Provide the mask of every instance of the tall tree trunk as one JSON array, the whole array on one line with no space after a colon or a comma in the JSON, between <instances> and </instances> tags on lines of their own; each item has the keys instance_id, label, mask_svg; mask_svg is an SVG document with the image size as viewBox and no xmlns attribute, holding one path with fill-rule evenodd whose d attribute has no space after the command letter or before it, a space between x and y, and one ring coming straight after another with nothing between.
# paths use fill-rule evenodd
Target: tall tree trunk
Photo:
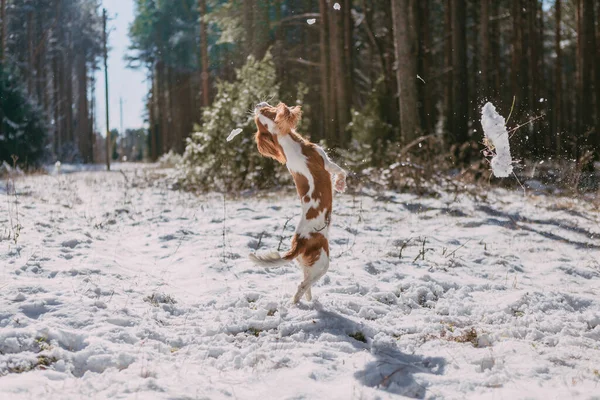
<instances>
[{"instance_id":1,"label":"tall tree trunk","mask_svg":"<svg viewBox=\"0 0 600 400\"><path fill-rule=\"evenodd\" d=\"M33 11L29 11L27 15L27 44L28 54L27 58L28 62L27 73L27 83L28 93L30 97L33 96L34 90L34 77L35 73L34 64L34 40Z\"/></svg>"},{"instance_id":2,"label":"tall tree trunk","mask_svg":"<svg viewBox=\"0 0 600 400\"><path fill-rule=\"evenodd\" d=\"M323 123L323 131L320 136L330 141L335 128L333 124L334 119L331 114L331 108L332 102L330 98L329 83L331 79L329 75L330 69L329 53L330 54L328 39L329 35L328 13L327 0L319 0L320 22L319 28L320 46L320 68L319 72L320 78L320 87L322 107Z\"/></svg>"},{"instance_id":3,"label":"tall tree trunk","mask_svg":"<svg viewBox=\"0 0 600 400\"><path fill-rule=\"evenodd\" d=\"M352 0L344 0L341 11L343 14L344 49L344 76L345 80L344 84L346 88L346 103L348 108L350 108L352 101L353 64L353 49L354 45L353 38L353 23L351 11L352 9ZM350 120L350 114L348 111L348 123Z\"/></svg>"},{"instance_id":4,"label":"tall tree trunk","mask_svg":"<svg viewBox=\"0 0 600 400\"><path fill-rule=\"evenodd\" d=\"M560 158L562 155L562 143L563 139L562 130L562 60L561 37L561 0L555 0L555 49L556 55L554 87L555 91L554 104L554 135L556 142L556 153Z\"/></svg>"},{"instance_id":5,"label":"tall tree trunk","mask_svg":"<svg viewBox=\"0 0 600 400\"><path fill-rule=\"evenodd\" d=\"M245 41L246 45L245 47L246 55L253 54L254 40L254 30L253 26L254 18L254 11L256 0L243 0L243 24L245 36Z\"/></svg>"},{"instance_id":6,"label":"tall tree trunk","mask_svg":"<svg viewBox=\"0 0 600 400\"><path fill-rule=\"evenodd\" d=\"M331 0L326 0L328 24L328 45L329 69L328 74L329 80L328 84L329 104L329 116L331 125L328 134L328 142L330 146L336 146L339 144L338 125L338 100L336 88L338 83L339 76L336 65L336 58L335 54L337 49L336 33L337 29L337 25L335 21L335 16L332 8L332 4Z\"/></svg>"},{"instance_id":7,"label":"tall tree trunk","mask_svg":"<svg viewBox=\"0 0 600 400\"><path fill-rule=\"evenodd\" d=\"M35 39L35 43L38 43L36 50L34 53L35 83L35 90L37 102L43 107L45 103L44 95L45 93L44 88L45 76L44 63L43 61L46 50L45 39L44 41L43 22L42 17L39 12L35 12L35 24L36 28ZM45 107L43 111L46 111Z\"/></svg>"},{"instance_id":8,"label":"tall tree trunk","mask_svg":"<svg viewBox=\"0 0 600 400\"><path fill-rule=\"evenodd\" d=\"M595 51L592 51L592 56L594 59L595 83L596 109L596 117L595 138L597 158L600 158L600 52L600 2L596 1L597 14L596 17L596 31L597 35L595 39ZM590 11L593 12L593 5ZM591 50L593 48L591 44L590 46Z\"/></svg>"},{"instance_id":9,"label":"tall tree trunk","mask_svg":"<svg viewBox=\"0 0 600 400\"><path fill-rule=\"evenodd\" d=\"M445 25L444 34L445 38L444 53L444 70L443 72L445 77L444 96L445 100L444 109L446 121L445 129L446 131L446 143L448 147L454 142L452 132L454 121L453 87L452 35L452 0L445 0L445 19L444 23Z\"/></svg>"},{"instance_id":10,"label":"tall tree trunk","mask_svg":"<svg viewBox=\"0 0 600 400\"><path fill-rule=\"evenodd\" d=\"M172 67L166 65L165 70L165 77L164 81L165 85L165 90L164 90L166 106L167 124L164 130L164 151L168 152L173 149L174 138L177 132L176 123L174 116L174 106L173 101L175 97L173 91L174 86L173 84Z\"/></svg>"},{"instance_id":11,"label":"tall tree trunk","mask_svg":"<svg viewBox=\"0 0 600 400\"><path fill-rule=\"evenodd\" d=\"M523 91L521 75L528 72L521 70L521 60L523 57L522 40L521 7L521 0L511 0L511 15L513 26L512 38L511 67L511 91L517 102L522 102L522 91Z\"/></svg>"},{"instance_id":12,"label":"tall tree trunk","mask_svg":"<svg viewBox=\"0 0 600 400\"><path fill-rule=\"evenodd\" d=\"M8 26L6 10L6 4L7 0L0 0L0 18L2 24L0 28L0 63L4 63L6 55L6 50L7 28Z\"/></svg>"},{"instance_id":13,"label":"tall tree trunk","mask_svg":"<svg viewBox=\"0 0 600 400\"><path fill-rule=\"evenodd\" d=\"M528 47L529 69L528 75L529 87L528 93L530 117L538 113L540 106L539 100L540 96L538 83L540 75L543 75L543 69L539 62L539 54L543 52L542 46L543 44L538 37L538 18L537 14L538 8L537 4L539 0L528 0L527 8L528 40L524 45ZM531 139L533 146L530 146L530 153L538 156L543 154L544 150L544 135L540 128L534 130L534 137Z\"/></svg>"},{"instance_id":14,"label":"tall tree trunk","mask_svg":"<svg viewBox=\"0 0 600 400\"><path fill-rule=\"evenodd\" d=\"M54 152L57 157L61 157L61 150L63 142L63 129L61 107L61 92L60 90L61 86L60 59L62 55L58 50L54 53L52 65L53 67L53 88L54 122Z\"/></svg>"},{"instance_id":15,"label":"tall tree trunk","mask_svg":"<svg viewBox=\"0 0 600 400\"><path fill-rule=\"evenodd\" d=\"M491 8L491 15L493 18L489 24L490 35L489 36L489 43L491 55L488 59L488 78L489 79L488 95L493 97L494 99L502 104L502 99L500 96L500 89L501 81L504 81L504 77L501 74L501 58L500 54L501 50L500 42L501 38L501 32L499 26L499 1L492 1Z\"/></svg>"},{"instance_id":16,"label":"tall tree trunk","mask_svg":"<svg viewBox=\"0 0 600 400\"><path fill-rule=\"evenodd\" d=\"M93 163L93 153L91 133L89 126L88 104L87 93L87 71L86 56L85 53L78 55L77 66L77 73L78 103L77 120L79 147L80 154L84 163Z\"/></svg>"},{"instance_id":17,"label":"tall tree trunk","mask_svg":"<svg viewBox=\"0 0 600 400\"><path fill-rule=\"evenodd\" d=\"M64 75L65 85L65 99L66 121L67 139L72 145L74 142L73 119L73 80L72 76L73 70L73 52L72 35L70 31L67 34L67 48L65 56L66 62Z\"/></svg>"},{"instance_id":18,"label":"tall tree trunk","mask_svg":"<svg viewBox=\"0 0 600 400\"><path fill-rule=\"evenodd\" d=\"M467 69L474 71L480 71L478 45L479 47L480 7L476 2L466 2L467 9L465 13L467 21L473 21L466 28L465 39L466 37ZM480 97L480 73L474 73L469 75L467 84L468 90L468 114L467 121L476 121L480 119L481 108L478 106L477 101Z\"/></svg>"},{"instance_id":19,"label":"tall tree trunk","mask_svg":"<svg viewBox=\"0 0 600 400\"><path fill-rule=\"evenodd\" d=\"M431 90L433 84L429 81L430 77L431 53L431 30L429 22L430 16L430 0L423 0L418 2L418 14L417 25L419 28L419 32L418 36L419 40L418 72L422 80L418 80L417 83L421 107L419 107L421 124L421 129L429 133L433 132L434 128L434 117Z\"/></svg>"},{"instance_id":20,"label":"tall tree trunk","mask_svg":"<svg viewBox=\"0 0 600 400\"><path fill-rule=\"evenodd\" d=\"M594 116L594 112L592 99L593 95L592 89L593 85L594 75L598 76L598 72L594 72L594 63L596 49L595 26L595 12L593 0L581 0L581 14L582 20L581 24L582 50L582 69L581 67L582 75L581 84L582 88L580 105L582 120L582 131L579 133L586 136L591 135L587 141L593 150L600 153L600 132L594 132L597 125Z\"/></svg>"},{"instance_id":21,"label":"tall tree trunk","mask_svg":"<svg viewBox=\"0 0 600 400\"><path fill-rule=\"evenodd\" d=\"M7 30L6 11L6 0L0 0L0 24L1 22L0 31L0 64L4 67L5 56L6 48L6 34ZM3 110L0 110L0 137L3 136L4 112Z\"/></svg>"},{"instance_id":22,"label":"tall tree trunk","mask_svg":"<svg viewBox=\"0 0 600 400\"><path fill-rule=\"evenodd\" d=\"M332 99L335 94L335 126L336 132L334 145L344 145L347 141L346 127L350 121L350 107L349 96L350 90L348 86L347 71L347 65L344 48L345 44L344 19L344 13L340 10L333 9L329 11L330 15L330 35L331 41L330 45L332 72L331 79L334 85L332 93Z\"/></svg>"},{"instance_id":23,"label":"tall tree trunk","mask_svg":"<svg viewBox=\"0 0 600 400\"><path fill-rule=\"evenodd\" d=\"M453 50L452 54L453 66L453 88L452 93L454 108L453 128L452 133L455 138L457 143L461 144L468 141L468 115L469 111L468 84L467 54L466 47L466 4L465 0L452 0L452 46Z\"/></svg>"},{"instance_id":24,"label":"tall tree trunk","mask_svg":"<svg viewBox=\"0 0 600 400\"><path fill-rule=\"evenodd\" d=\"M582 110L584 97L583 96L584 91L583 82L583 43L582 14L582 0L575 0L575 6L577 35L576 50L576 82L575 105L575 138L574 142L575 146L574 151L574 158L578 160L581 154L580 150L583 142L583 136L582 132L585 128L584 127Z\"/></svg>"},{"instance_id":25,"label":"tall tree trunk","mask_svg":"<svg viewBox=\"0 0 600 400\"><path fill-rule=\"evenodd\" d=\"M92 154L95 154L95 141L96 127L95 123L96 119L96 79L95 74L96 66L94 61L92 61L92 65L90 69L90 91L89 114L89 129L91 136L91 142Z\"/></svg>"},{"instance_id":26,"label":"tall tree trunk","mask_svg":"<svg viewBox=\"0 0 600 400\"><path fill-rule=\"evenodd\" d=\"M153 82L150 91L150 95L147 101L147 105L149 118L149 128L148 132L149 136L148 144L149 148L149 156L152 161L157 160L157 124L156 120L154 100L155 86Z\"/></svg>"},{"instance_id":27,"label":"tall tree trunk","mask_svg":"<svg viewBox=\"0 0 600 400\"><path fill-rule=\"evenodd\" d=\"M400 124L403 142L408 143L420 136L420 127L419 114L417 106L418 100L417 85L417 67L418 41L416 25L416 0L392 0L392 15L394 23L394 33L395 51L397 66L398 91L400 115Z\"/></svg>"},{"instance_id":28,"label":"tall tree trunk","mask_svg":"<svg viewBox=\"0 0 600 400\"><path fill-rule=\"evenodd\" d=\"M489 100L491 98L490 83L490 62L489 62L491 54L490 47L490 30L489 26L490 14L490 0L480 0L481 5L480 16L480 53L479 51L481 78L481 85L479 94L481 99Z\"/></svg>"},{"instance_id":29,"label":"tall tree trunk","mask_svg":"<svg viewBox=\"0 0 600 400\"><path fill-rule=\"evenodd\" d=\"M207 15L206 8L206 0L198 0L198 4L200 31L200 46L201 70L202 94L202 106L207 108L210 104L209 70L208 55L208 45L207 28L203 18Z\"/></svg>"},{"instance_id":30,"label":"tall tree trunk","mask_svg":"<svg viewBox=\"0 0 600 400\"><path fill-rule=\"evenodd\" d=\"M253 8L254 13L253 28L253 54L256 60L262 60L269 46L269 33L270 29L269 12L269 4L270 2L262 0L257 0Z\"/></svg>"},{"instance_id":31,"label":"tall tree trunk","mask_svg":"<svg viewBox=\"0 0 600 400\"><path fill-rule=\"evenodd\" d=\"M155 102L157 115L156 120L158 121L157 138L157 156L159 156L167 151L166 148L166 140L168 125L167 116L167 111L165 105L165 79L164 64L161 60L156 63L155 84L155 95L156 97Z\"/></svg>"},{"instance_id":32,"label":"tall tree trunk","mask_svg":"<svg viewBox=\"0 0 600 400\"><path fill-rule=\"evenodd\" d=\"M538 0L529 0L527 7L528 37L527 43L529 59L529 91L530 111L535 112L538 110L538 98L539 100L538 79L539 75L543 73L539 64L539 53L544 50L541 49L542 43L538 38L537 13L538 9L537 4Z\"/></svg>"}]
</instances>

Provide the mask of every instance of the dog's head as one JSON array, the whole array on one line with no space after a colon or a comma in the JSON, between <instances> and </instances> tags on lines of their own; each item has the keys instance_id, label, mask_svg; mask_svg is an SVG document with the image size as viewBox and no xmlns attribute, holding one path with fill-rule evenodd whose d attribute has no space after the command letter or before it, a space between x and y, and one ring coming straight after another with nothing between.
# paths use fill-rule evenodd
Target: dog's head
<instances>
[{"instance_id":1,"label":"dog's head","mask_svg":"<svg viewBox=\"0 0 600 400\"><path fill-rule=\"evenodd\" d=\"M260 102L255 108L255 121L260 132L265 132L266 131L275 134L288 134L291 130L295 129L301 117L302 113L300 106L289 107L283 103L279 103L276 107L271 106L265 102Z\"/></svg>"}]
</instances>

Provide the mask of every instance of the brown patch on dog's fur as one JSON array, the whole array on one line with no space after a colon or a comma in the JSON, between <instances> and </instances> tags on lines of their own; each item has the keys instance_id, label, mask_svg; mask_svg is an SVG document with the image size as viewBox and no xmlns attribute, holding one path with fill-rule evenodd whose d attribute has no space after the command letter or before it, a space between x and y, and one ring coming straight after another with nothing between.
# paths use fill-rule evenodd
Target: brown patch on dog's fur
<instances>
[{"instance_id":1,"label":"brown patch on dog's fur","mask_svg":"<svg viewBox=\"0 0 600 400\"><path fill-rule=\"evenodd\" d=\"M312 207L307 211L306 215L306 219L308 220L313 219L318 217L319 213L319 212L316 208Z\"/></svg>"},{"instance_id":2,"label":"brown patch on dog's fur","mask_svg":"<svg viewBox=\"0 0 600 400\"><path fill-rule=\"evenodd\" d=\"M283 259L291 260L297 257L302 257L302 265L312 266L315 262L319 260L321 253L321 249L324 249L328 257L329 255L329 247L327 238L322 234L317 232L310 234L310 238L301 238L296 233L292 239L292 248L284 255Z\"/></svg>"},{"instance_id":3,"label":"brown patch on dog's fur","mask_svg":"<svg viewBox=\"0 0 600 400\"><path fill-rule=\"evenodd\" d=\"M278 110L276 107L264 107L259 110L261 114L262 114L271 120L275 120Z\"/></svg>"},{"instance_id":4,"label":"brown patch on dog's fur","mask_svg":"<svg viewBox=\"0 0 600 400\"><path fill-rule=\"evenodd\" d=\"M315 189L312 194L312 198L315 200L320 200L317 208L311 208L307 213L306 218L309 219L317 218L320 213L324 210L326 210L326 221L329 222L329 217L332 207L332 198L333 194L332 189L331 176L324 166L324 160L317 151L314 144L305 142L301 144L303 153L307 159L307 166L314 179L314 185Z\"/></svg>"},{"instance_id":5,"label":"brown patch on dog's fur","mask_svg":"<svg viewBox=\"0 0 600 400\"><path fill-rule=\"evenodd\" d=\"M268 130L256 117L255 121L259 130L255 133L255 138L259 152L265 156L272 158L278 161L282 164L285 164L287 160L286 159L284 152L276 136L268 132Z\"/></svg>"},{"instance_id":6,"label":"brown patch on dog's fur","mask_svg":"<svg viewBox=\"0 0 600 400\"><path fill-rule=\"evenodd\" d=\"M307 195L307 194L309 190L309 183L307 177L299 173L291 172L294 181L297 189L298 195L302 198Z\"/></svg>"}]
</instances>

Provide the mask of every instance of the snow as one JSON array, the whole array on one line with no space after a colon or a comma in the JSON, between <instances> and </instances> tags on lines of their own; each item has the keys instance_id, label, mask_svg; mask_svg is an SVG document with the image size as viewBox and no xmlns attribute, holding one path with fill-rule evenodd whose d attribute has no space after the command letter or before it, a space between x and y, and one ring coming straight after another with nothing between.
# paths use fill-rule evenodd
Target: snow
<instances>
[{"instance_id":1,"label":"snow","mask_svg":"<svg viewBox=\"0 0 600 400\"><path fill-rule=\"evenodd\" d=\"M482 116L481 121L485 136L494 145L495 154L491 161L492 171L496 177L508 177L513 172L508 133L505 124L505 119L496 110L493 104L489 102L482 107Z\"/></svg>"},{"instance_id":2,"label":"snow","mask_svg":"<svg viewBox=\"0 0 600 400\"><path fill-rule=\"evenodd\" d=\"M314 18L310 19L307 19L307 24L312 25L316 23L316 19Z\"/></svg>"},{"instance_id":3,"label":"snow","mask_svg":"<svg viewBox=\"0 0 600 400\"><path fill-rule=\"evenodd\" d=\"M240 128L235 128L237 129L232 130L230 134L226 139L228 142L232 140L244 130Z\"/></svg>"},{"instance_id":4,"label":"snow","mask_svg":"<svg viewBox=\"0 0 600 400\"><path fill-rule=\"evenodd\" d=\"M495 189L482 193L442 193L439 199L392 192L335 195L330 237L332 261L328 274L312 289L316 300L293 307L289 301L301 279L301 272L291 265L271 270L253 266L246 256L253 250L287 250L300 207L293 188L224 199L221 194L194 195L168 189L162 180L165 170L132 164L114 164L111 172L83 170L63 165L62 174L15 177L16 197L1 185L0 320L0 399L49 398L213 398L383 399L405 397L448 399L586 398L599 393L600 370L600 218L591 203L568 198L551 199ZM23 228L17 241L4 239L16 217Z\"/></svg>"},{"instance_id":5,"label":"snow","mask_svg":"<svg viewBox=\"0 0 600 400\"><path fill-rule=\"evenodd\" d=\"M336 2L333 6L334 9L336 10L340 10L341 8L340 4Z\"/></svg>"}]
</instances>

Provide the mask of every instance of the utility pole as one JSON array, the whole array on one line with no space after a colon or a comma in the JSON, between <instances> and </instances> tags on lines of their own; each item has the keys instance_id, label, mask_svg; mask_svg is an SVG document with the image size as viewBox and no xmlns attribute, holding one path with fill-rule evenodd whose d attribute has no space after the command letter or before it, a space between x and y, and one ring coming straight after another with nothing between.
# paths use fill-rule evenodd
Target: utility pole
<instances>
[{"instance_id":1,"label":"utility pole","mask_svg":"<svg viewBox=\"0 0 600 400\"><path fill-rule=\"evenodd\" d=\"M120 154L121 158L124 154L125 156L126 137L124 133L123 124L123 99L121 95L120 100L120 133L121 137L120 144Z\"/></svg>"},{"instance_id":2,"label":"utility pole","mask_svg":"<svg viewBox=\"0 0 600 400\"><path fill-rule=\"evenodd\" d=\"M124 98L120 97L120 135L124 137L123 122L123 99Z\"/></svg>"},{"instance_id":3,"label":"utility pole","mask_svg":"<svg viewBox=\"0 0 600 400\"><path fill-rule=\"evenodd\" d=\"M109 100L108 83L107 48L107 13L106 9L103 9L103 34L104 56L105 82L105 97L106 119L106 162L107 170L110 171L110 158L111 138L109 124Z\"/></svg>"}]
</instances>

